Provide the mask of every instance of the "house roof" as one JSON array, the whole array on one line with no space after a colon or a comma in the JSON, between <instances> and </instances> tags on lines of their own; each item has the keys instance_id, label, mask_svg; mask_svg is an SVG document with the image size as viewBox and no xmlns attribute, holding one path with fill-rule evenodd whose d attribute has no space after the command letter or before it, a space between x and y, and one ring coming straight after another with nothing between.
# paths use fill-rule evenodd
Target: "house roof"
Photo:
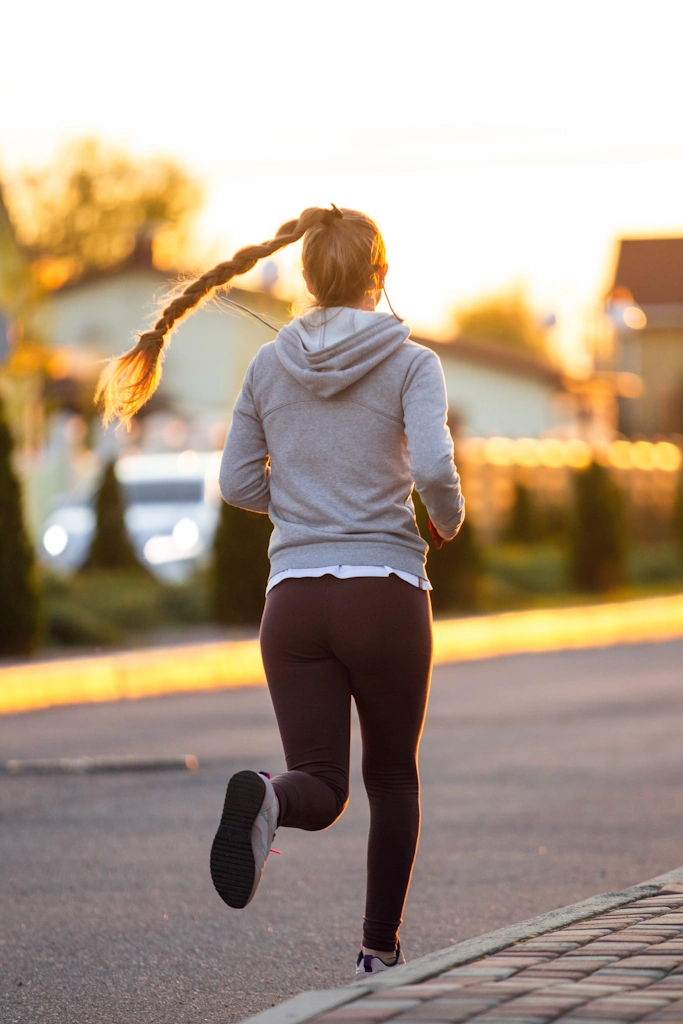
<instances>
[{"instance_id":1,"label":"house roof","mask_svg":"<svg viewBox=\"0 0 683 1024\"><path fill-rule=\"evenodd\" d=\"M541 356L515 349L487 339L460 337L444 342L435 341L431 339L412 336L413 340L435 351L442 359L450 357L515 376L542 382L557 390L563 387L564 374L560 369Z\"/></svg>"},{"instance_id":2,"label":"house roof","mask_svg":"<svg viewBox=\"0 0 683 1024\"><path fill-rule=\"evenodd\" d=\"M639 306L683 304L683 238L621 239L613 287L627 289Z\"/></svg>"},{"instance_id":3,"label":"house roof","mask_svg":"<svg viewBox=\"0 0 683 1024\"><path fill-rule=\"evenodd\" d=\"M160 281L166 281L173 276L172 272L165 272L157 268L153 263L151 239L143 238L138 238L134 248L126 258L116 265L89 270L80 276L69 279L54 291L59 292L74 291L98 282L112 279L128 274L132 271L143 271L157 276Z\"/></svg>"}]
</instances>

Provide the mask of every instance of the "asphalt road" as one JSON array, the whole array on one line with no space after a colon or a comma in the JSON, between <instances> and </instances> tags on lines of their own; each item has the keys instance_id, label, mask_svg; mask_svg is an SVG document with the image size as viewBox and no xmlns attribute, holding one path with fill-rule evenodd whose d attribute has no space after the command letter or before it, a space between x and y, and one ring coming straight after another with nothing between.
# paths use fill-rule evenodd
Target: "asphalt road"
<instances>
[{"instance_id":1,"label":"asphalt road","mask_svg":"<svg viewBox=\"0 0 683 1024\"><path fill-rule=\"evenodd\" d=\"M198 771L69 777L0 777L1 821L0 1019L3 1023L72 1022L79 1024L206 1024L239 1020L307 988L331 987L352 980L362 915L367 807L359 776L357 735L350 807L340 822L320 835L281 829L256 900L243 911L228 911L213 891L206 867L227 776L240 767L281 771L282 755L266 691L257 689L42 711L0 719L1 759L110 754L169 755L191 753L222 762ZM423 831L402 937L408 959L602 891L619 889L679 866L683 860L683 643L508 658L437 668L422 749Z\"/></svg>"}]
</instances>

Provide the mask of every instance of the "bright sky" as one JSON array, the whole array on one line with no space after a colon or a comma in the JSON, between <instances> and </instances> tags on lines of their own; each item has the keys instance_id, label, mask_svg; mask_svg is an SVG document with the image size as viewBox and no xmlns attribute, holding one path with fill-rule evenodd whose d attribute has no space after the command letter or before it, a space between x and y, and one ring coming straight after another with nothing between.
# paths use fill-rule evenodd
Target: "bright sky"
<instances>
[{"instance_id":1,"label":"bright sky","mask_svg":"<svg viewBox=\"0 0 683 1024\"><path fill-rule=\"evenodd\" d=\"M394 307L418 329L443 330L452 306L516 282L525 285L539 310L560 316L561 346L576 353L580 320L606 285L618 236L683 233L683 83L680 52L683 6L675 0L575 0L571 3L530 0L466 0L379 3L306 0L182 4L174 0L126 0L104 7L78 0L37 1L4 10L0 70L0 176L10 177L19 167L48 161L61 141L90 133L141 154L163 153L175 156L206 183L207 203L199 228L221 259L242 244L260 241L306 206L334 204L360 208L377 220L386 238L391 268L387 284ZM282 285L291 289L294 254L282 260Z\"/></svg>"}]
</instances>

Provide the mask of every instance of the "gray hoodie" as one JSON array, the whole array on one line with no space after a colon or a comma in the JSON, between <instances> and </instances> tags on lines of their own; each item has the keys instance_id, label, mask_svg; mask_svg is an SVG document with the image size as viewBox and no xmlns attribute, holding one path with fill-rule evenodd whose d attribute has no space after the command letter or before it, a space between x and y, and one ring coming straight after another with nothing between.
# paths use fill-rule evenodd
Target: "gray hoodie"
<instances>
[{"instance_id":1,"label":"gray hoodie","mask_svg":"<svg viewBox=\"0 0 683 1024\"><path fill-rule=\"evenodd\" d=\"M447 540L454 538L464 518L464 503L453 459L453 444L446 424L447 402L440 360L432 351L408 340L409 329L389 315L343 307L310 313L282 328L274 342L263 346L250 365L234 409L220 469L220 489L227 503L269 515L274 525L270 546L271 576L288 569L304 569L335 565L386 565L426 578L425 563L426 544L417 530L411 494L415 484L439 533Z\"/></svg>"}]
</instances>

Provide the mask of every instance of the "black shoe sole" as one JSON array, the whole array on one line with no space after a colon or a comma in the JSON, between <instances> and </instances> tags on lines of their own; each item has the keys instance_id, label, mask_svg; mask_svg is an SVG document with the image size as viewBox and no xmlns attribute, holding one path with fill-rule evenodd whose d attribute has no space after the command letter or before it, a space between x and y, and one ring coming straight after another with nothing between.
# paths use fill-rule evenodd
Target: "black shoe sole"
<instances>
[{"instance_id":1,"label":"black shoe sole","mask_svg":"<svg viewBox=\"0 0 683 1024\"><path fill-rule=\"evenodd\" d=\"M221 821L212 846L210 858L210 870L214 887L223 901L232 908L240 909L246 905L254 888L255 874L255 864L251 842L251 829L263 803L266 791L265 780L255 772L246 770L235 774L229 781Z\"/></svg>"}]
</instances>

